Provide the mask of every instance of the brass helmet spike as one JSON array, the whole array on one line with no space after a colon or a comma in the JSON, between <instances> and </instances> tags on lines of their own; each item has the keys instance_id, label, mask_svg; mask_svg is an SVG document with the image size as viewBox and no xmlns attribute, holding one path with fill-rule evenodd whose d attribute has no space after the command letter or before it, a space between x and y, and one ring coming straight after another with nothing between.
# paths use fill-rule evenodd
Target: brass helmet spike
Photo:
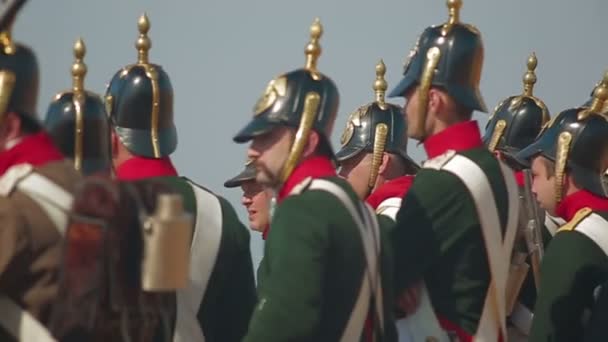
<instances>
[{"instance_id":1,"label":"brass helmet spike","mask_svg":"<svg viewBox=\"0 0 608 342\"><path fill-rule=\"evenodd\" d=\"M537 78L535 72L536 67L538 62L534 51L529 57L527 61L527 71L523 77L524 89L524 96L533 96L533 90L534 86L537 81Z\"/></svg>"},{"instance_id":2,"label":"brass helmet spike","mask_svg":"<svg viewBox=\"0 0 608 342\"><path fill-rule=\"evenodd\" d=\"M459 23L460 17L460 10L462 6L462 0L447 0L446 3L449 13L448 21L444 24L442 28L441 33L444 38L449 33L453 26Z\"/></svg>"},{"instance_id":3,"label":"brass helmet spike","mask_svg":"<svg viewBox=\"0 0 608 342\"><path fill-rule=\"evenodd\" d=\"M2 32L0 32L0 44L2 44L4 51L5 54L10 55L14 54L16 50L16 48L12 39L12 27L14 22L14 18L13 17Z\"/></svg>"},{"instance_id":4,"label":"brass helmet spike","mask_svg":"<svg viewBox=\"0 0 608 342\"><path fill-rule=\"evenodd\" d=\"M306 69L310 71L314 74L318 72L317 69L317 61L322 51L319 40L323 33L323 28L319 18L316 18L310 28L310 39L309 43L305 46L306 64Z\"/></svg>"},{"instance_id":5,"label":"brass helmet spike","mask_svg":"<svg viewBox=\"0 0 608 342\"><path fill-rule=\"evenodd\" d=\"M75 60L72 66L71 71L73 78L73 89L74 93L82 93L84 90L84 78L87 72L87 67L83 60L86 53L86 47L84 41L80 37L75 43L73 49Z\"/></svg>"},{"instance_id":6,"label":"brass helmet spike","mask_svg":"<svg viewBox=\"0 0 608 342\"><path fill-rule=\"evenodd\" d=\"M376 101L383 110L385 106L385 94L388 87L387 83L385 79L386 67L382 59L381 59L375 68L376 74L376 79L373 85L373 89L375 92L376 97Z\"/></svg>"},{"instance_id":7,"label":"brass helmet spike","mask_svg":"<svg viewBox=\"0 0 608 342\"><path fill-rule=\"evenodd\" d=\"M138 20L138 29L140 33L135 45L138 51L138 64L148 64L148 53L152 45L150 40L147 34L150 28L149 20L145 12Z\"/></svg>"},{"instance_id":8,"label":"brass helmet spike","mask_svg":"<svg viewBox=\"0 0 608 342\"><path fill-rule=\"evenodd\" d=\"M608 71L606 71L602 80L594 90L593 95L593 100L589 109L589 113L595 113L600 114L602 111L605 103L608 98Z\"/></svg>"},{"instance_id":9,"label":"brass helmet spike","mask_svg":"<svg viewBox=\"0 0 608 342\"><path fill-rule=\"evenodd\" d=\"M462 6L462 0L447 0L446 3L447 6L449 11L449 16L448 23L452 25L458 23L460 19L459 14L460 14L460 10Z\"/></svg>"}]
</instances>

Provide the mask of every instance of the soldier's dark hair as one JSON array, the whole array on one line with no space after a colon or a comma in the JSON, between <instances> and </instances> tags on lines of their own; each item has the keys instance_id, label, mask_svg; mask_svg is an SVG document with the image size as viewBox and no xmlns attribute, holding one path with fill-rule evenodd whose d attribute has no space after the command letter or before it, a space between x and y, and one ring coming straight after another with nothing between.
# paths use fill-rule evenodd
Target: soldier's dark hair
<instances>
[{"instance_id":1,"label":"soldier's dark hair","mask_svg":"<svg viewBox=\"0 0 608 342\"><path fill-rule=\"evenodd\" d=\"M16 112L17 116L20 118L21 124L21 133L24 134L33 134L37 133L41 131L42 127L41 123L35 119L33 115L20 112Z\"/></svg>"},{"instance_id":2,"label":"soldier's dark hair","mask_svg":"<svg viewBox=\"0 0 608 342\"><path fill-rule=\"evenodd\" d=\"M472 119L473 110L464 105L457 101L457 99L450 95L444 87L434 86L433 88L437 89L444 93L450 99L449 103L453 110L454 114L456 114L460 122L461 121L468 121Z\"/></svg>"},{"instance_id":3,"label":"soldier's dark hair","mask_svg":"<svg viewBox=\"0 0 608 342\"><path fill-rule=\"evenodd\" d=\"M473 112L473 110L463 105L458 102L454 101L455 109L456 114L457 114L462 121L467 121L471 120Z\"/></svg>"},{"instance_id":4,"label":"soldier's dark hair","mask_svg":"<svg viewBox=\"0 0 608 342\"><path fill-rule=\"evenodd\" d=\"M316 155L320 156L324 156L330 158L334 158L334 154L329 141L328 142L324 135L320 134L319 135L319 143L316 148L315 153Z\"/></svg>"}]
</instances>

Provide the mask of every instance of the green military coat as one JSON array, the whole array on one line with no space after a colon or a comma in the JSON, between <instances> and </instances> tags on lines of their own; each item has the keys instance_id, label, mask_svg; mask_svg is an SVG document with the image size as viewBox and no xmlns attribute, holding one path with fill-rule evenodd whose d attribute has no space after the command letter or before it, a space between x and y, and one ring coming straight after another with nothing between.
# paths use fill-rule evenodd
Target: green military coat
<instances>
[{"instance_id":1,"label":"green military coat","mask_svg":"<svg viewBox=\"0 0 608 342\"><path fill-rule=\"evenodd\" d=\"M198 311L197 316L205 336L206 342L220 342L241 341L245 333L256 299L254 275L250 251L250 234L247 228L240 222L234 209L224 198L218 196L220 202L223 222L222 233L218 255L201 304ZM194 215L195 221L197 213L196 199L192 187L185 178L178 177L158 177L153 179L162 181L171 186L183 195L185 209Z\"/></svg>"},{"instance_id":2,"label":"green military coat","mask_svg":"<svg viewBox=\"0 0 608 342\"><path fill-rule=\"evenodd\" d=\"M429 296L436 313L441 320L446 320L457 326L469 335L474 335L479 323L490 281L490 273L484 240L474 201L468 189L457 176L447 171L428 168L423 168L417 173L412 186L404 198L403 204L396 217L396 225L391 235L395 259L395 290L400 293L419 280L425 281ZM503 233L506 226L508 211L508 194L504 178L498 161L482 144L478 146L458 152L478 165L487 177L494 195L498 208L499 219Z\"/></svg>"},{"instance_id":3,"label":"green military coat","mask_svg":"<svg viewBox=\"0 0 608 342\"><path fill-rule=\"evenodd\" d=\"M541 271L541 285L535 308L535 314L530 335L530 341L583 341L585 325L594 304L594 291L608 280L608 257L599 245L581 231L582 222L594 214L604 220L608 219L608 212L587 212L587 217L580 215L584 211L579 211L570 222L563 226L553 238L544 256ZM608 340L608 333L604 333L604 340Z\"/></svg>"},{"instance_id":4,"label":"green military coat","mask_svg":"<svg viewBox=\"0 0 608 342\"><path fill-rule=\"evenodd\" d=\"M307 190L300 194L289 196L277 206L265 246L265 254L258 271L258 301L244 342L291 341L338 341L342 335L358 295L366 264L361 237L353 219L341 202L330 193L320 190ZM382 242L380 271L382 276L384 307L384 337L378 341L395 341L396 337L392 309L391 256L386 235L381 234ZM340 186L353 201L359 199L345 180L335 177L325 178ZM390 219L382 218L381 225L391 225Z\"/></svg>"}]
</instances>

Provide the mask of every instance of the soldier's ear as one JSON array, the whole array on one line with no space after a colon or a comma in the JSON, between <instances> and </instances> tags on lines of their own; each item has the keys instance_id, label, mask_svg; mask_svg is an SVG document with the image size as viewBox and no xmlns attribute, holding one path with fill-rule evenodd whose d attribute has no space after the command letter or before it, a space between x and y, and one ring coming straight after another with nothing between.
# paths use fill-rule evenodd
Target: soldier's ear
<instances>
[{"instance_id":1,"label":"soldier's ear","mask_svg":"<svg viewBox=\"0 0 608 342\"><path fill-rule=\"evenodd\" d=\"M311 131L307 140L307 143L304 150L302 154L302 156L304 159L316 153L319 147L320 143L321 143L319 134L315 131Z\"/></svg>"},{"instance_id":2,"label":"soldier's ear","mask_svg":"<svg viewBox=\"0 0 608 342\"><path fill-rule=\"evenodd\" d=\"M427 108L427 112L435 114L439 114L443 113L445 105L443 99L439 90L433 87L431 88L430 88L428 93Z\"/></svg>"},{"instance_id":3,"label":"soldier's ear","mask_svg":"<svg viewBox=\"0 0 608 342\"><path fill-rule=\"evenodd\" d=\"M390 155L386 152L383 152L382 161L379 168L378 172L380 175L384 175L389 169L390 165L392 162Z\"/></svg>"},{"instance_id":4,"label":"soldier's ear","mask_svg":"<svg viewBox=\"0 0 608 342\"><path fill-rule=\"evenodd\" d=\"M9 112L4 117L0 126L0 138L6 141L10 141L18 138L27 132L22 131L21 119L20 119L19 115L13 112Z\"/></svg>"}]
</instances>

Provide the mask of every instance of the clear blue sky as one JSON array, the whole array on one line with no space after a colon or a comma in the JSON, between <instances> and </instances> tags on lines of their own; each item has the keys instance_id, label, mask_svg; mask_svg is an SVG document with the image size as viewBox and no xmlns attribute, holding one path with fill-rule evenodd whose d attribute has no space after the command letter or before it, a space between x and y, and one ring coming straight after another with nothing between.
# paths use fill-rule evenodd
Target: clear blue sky
<instances>
[{"instance_id":1,"label":"clear blue sky","mask_svg":"<svg viewBox=\"0 0 608 342\"><path fill-rule=\"evenodd\" d=\"M240 191L223 189L222 182L241 169L245 158L245 146L232 143L232 135L249 119L254 104L270 79L279 74L303 66L303 50L308 38L308 29L314 17L320 17L325 31L321 41L323 51L318 68L337 83L341 96L339 113L333 137L336 147L348 113L373 98L374 65L381 57L386 62L389 88L400 79L403 60L425 26L443 23L448 16L444 0L323 0L296 1L284 0L172 0L114 0L104 1L82 0L29 0L14 27L14 39L32 46L38 54L41 70L41 87L38 108L42 118L53 95L71 85L69 70L72 62L72 44L81 35L88 48L86 60L89 70L85 83L88 89L102 94L113 73L123 66L136 61L137 18L146 10L151 22L150 36L152 40L151 61L162 65L171 77L175 94L175 111L180 141L174 160L180 172L226 197L236 208L243 221L246 213L239 204ZM546 102L552 114L585 101L591 89L608 67L608 46L606 42L608 1L604 0L464 0L460 19L481 29L486 49L481 88L488 107L492 108L503 98L522 91L521 81L528 53L535 51L539 60L535 93ZM256 261L262 254L261 240L255 233L251 247ZM412 143L410 151L416 160L424 159L424 153ZM487 115L475 114L483 129Z\"/></svg>"}]
</instances>

